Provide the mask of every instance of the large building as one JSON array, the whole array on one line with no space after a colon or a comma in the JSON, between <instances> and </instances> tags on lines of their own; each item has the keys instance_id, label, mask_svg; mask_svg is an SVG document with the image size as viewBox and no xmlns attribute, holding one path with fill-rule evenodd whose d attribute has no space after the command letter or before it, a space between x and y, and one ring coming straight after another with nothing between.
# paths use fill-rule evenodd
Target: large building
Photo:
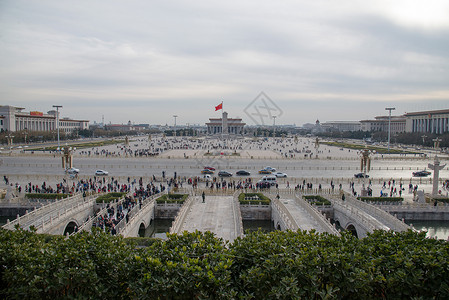
<instances>
[{"instance_id":1,"label":"large building","mask_svg":"<svg viewBox=\"0 0 449 300\"><path fill-rule=\"evenodd\" d=\"M360 131L361 129L361 123L358 121L330 121L323 123L322 122L321 126L324 130L329 131L334 130L342 132L347 131Z\"/></svg>"},{"instance_id":2,"label":"large building","mask_svg":"<svg viewBox=\"0 0 449 300\"><path fill-rule=\"evenodd\" d=\"M243 129L246 124L242 122L242 118L228 118L228 113L223 111L222 118L210 118L208 123L206 123L207 129L207 133L213 135L219 134L232 135L243 134Z\"/></svg>"},{"instance_id":3,"label":"large building","mask_svg":"<svg viewBox=\"0 0 449 300\"><path fill-rule=\"evenodd\" d=\"M412 132L433 133L440 134L449 132L449 108L444 110L438 110L417 112L407 113L404 115L406 119L406 128L407 132Z\"/></svg>"},{"instance_id":4,"label":"large building","mask_svg":"<svg viewBox=\"0 0 449 300\"><path fill-rule=\"evenodd\" d=\"M361 131L368 131L372 132L375 131L388 132L389 124L389 116L378 116L373 120L364 120L360 121L361 125ZM397 133L406 132L406 116L392 116L390 120L391 132L393 134Z\"/></svg>"},{"instance_id":5,"label":"large building","mask_svg":"<svg viewBox=\"0 0 449 300\"><path fill-rule=\"evenodd\" d=\"M46 115L42 112L37 111L23 112L24 108L11 106L7 105L8 106L0 106L0 130L15 132L24 130L37 132L40 131L49 132L57 129L56 122L57 124L57 111L53 110L49 111ZM61 118L59 121L59 131L68 134L70 134L77 130L88 129L89 120L74 120L67 118Z\"/></svg>"}]
</instances>

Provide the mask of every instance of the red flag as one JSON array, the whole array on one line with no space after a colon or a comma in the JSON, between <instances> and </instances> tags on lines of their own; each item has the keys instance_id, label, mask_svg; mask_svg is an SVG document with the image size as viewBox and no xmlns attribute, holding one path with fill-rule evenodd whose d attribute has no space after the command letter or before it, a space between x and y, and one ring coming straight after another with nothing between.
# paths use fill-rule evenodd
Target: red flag
<instances>
[{"instance_id":1,"label":"red flag","mask_svg":"<svg viewBox=\"0 0 449 300\"><path fill-rule=\"evenodd\" d=\"M215 106L215 111L222 109L222 107L223 103L222 103L217 106Z\"/></svg>"}]
</instances>

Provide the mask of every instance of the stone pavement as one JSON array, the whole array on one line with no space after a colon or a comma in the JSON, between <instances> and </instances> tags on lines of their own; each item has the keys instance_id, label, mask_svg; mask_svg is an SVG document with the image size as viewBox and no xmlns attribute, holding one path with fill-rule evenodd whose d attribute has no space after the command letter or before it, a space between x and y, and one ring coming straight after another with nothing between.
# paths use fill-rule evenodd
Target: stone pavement
<instances>
[{"instance_id":1,"label":"stone pavement","mask_svg":"<svg viewBox=\"0 0 449 300\"><path fill-rule=\"evenodd\" d=\"M193 205L187 215L184 223L182 226L181 232L185 231L192 232L196 230L203 232L208 231L212 232L219 238L229 241L233 241L237 236L235 228L235 223L233 209L233 196L206 196L205 203L202 202L201 196L195 197Z\"/></svg>"},{"instance_id":2,"label":"stone pavement","mask_svg":"<svg viewBox=\"0 0 449 300\"><path fill-rule=\"evenodd\" d=\"M285 199L281 198L280 200L282 204L286 207L300 229L303 230L309 231L313 229L321 233L327 231L323 228L322 228L315 218L310 215L306 210L296 203L294 199Z\"/></svg>"}]
</instances>

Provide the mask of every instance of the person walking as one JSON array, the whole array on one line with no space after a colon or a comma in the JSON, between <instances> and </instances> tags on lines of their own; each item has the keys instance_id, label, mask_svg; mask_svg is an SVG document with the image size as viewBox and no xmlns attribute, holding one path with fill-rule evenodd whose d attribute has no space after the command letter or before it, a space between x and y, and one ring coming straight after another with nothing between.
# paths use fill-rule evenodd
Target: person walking
<instances>
[{"instance_id":1,"label":"person walking","mask_svg":"<svg viewBox=\"0 0 449 300\"><path fill-rule=\"evenodd\" d=\"M205 203L205 193L203 190L202 195L202 202Z\"/></svg>"}]
</instances>

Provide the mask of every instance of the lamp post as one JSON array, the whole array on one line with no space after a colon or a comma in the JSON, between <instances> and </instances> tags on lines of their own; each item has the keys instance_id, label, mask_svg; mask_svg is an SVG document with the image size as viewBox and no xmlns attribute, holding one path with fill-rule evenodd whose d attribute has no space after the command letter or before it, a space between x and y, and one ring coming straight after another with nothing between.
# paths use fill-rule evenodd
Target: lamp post
<instances>
[{"instance_id":1,"label":"lamp post","mask_svg":"<svg viewBox=\"0 0 449 300\"><path fill-rule=\"evenodd\" d=\"M60 151L60 143L59 126L59 108L60 108L64 107L60 105L53 105L54 108L56 108L56 116L57 124L56 122L57 127L57 131L58 147L58 151Z\"/></svg>"},{"instance_id":2,"label":"lamp post","mask_svg":"<svg viewBox=\"0 0 449 300\"><path fill-rule=\"evenodd\" d=\"M389 117L388 121L389 119L388 126L388 153L390 150L390 143L391 127L391 111L396 109L392 107L388 107L384 109L389 111Z\"/></svg>"},{"instance_id":3,"label":"lamp post","mask_svg":"<svg viewBox=\"0 0 449 300\"><path fill-rule=\"evenodd\" d=\"M178 116L177 115L173 115L174 119L174 135L176 138L176 119Z\"/></svg>"}]
</instances>

